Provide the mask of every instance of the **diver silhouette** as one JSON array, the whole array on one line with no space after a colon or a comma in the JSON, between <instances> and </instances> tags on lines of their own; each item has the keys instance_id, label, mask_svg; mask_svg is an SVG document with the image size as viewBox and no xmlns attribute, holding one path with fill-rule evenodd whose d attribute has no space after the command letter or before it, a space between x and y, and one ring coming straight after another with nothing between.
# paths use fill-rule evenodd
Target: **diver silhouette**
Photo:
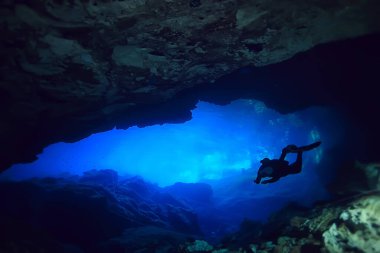
<instances>
[{"instance_id":1,"label":"diver silhouette","mask_svg":"<svg viewBox=\"0 0 380 253\"><path fill-rule=\"evenodd\" d=\"M260 184L260 181L263 184L272 183L278 181L282 177L286 176L290 174L296 174L301 172L302 168L302 155L304 151L312 150L320 145L322 143L319 141L309 145L298 147L295 145L289 145L282 149L281 155L279 159L271 159L265 158L260 161L262 165L260 167L258 171L257 176L254 182L257 184ZM295 162L291 164L284 159L288 153L297 153L297 157ZM270 179L262 181L260 180L265 177L270 177Z\"/></svg>"}]
</instances>

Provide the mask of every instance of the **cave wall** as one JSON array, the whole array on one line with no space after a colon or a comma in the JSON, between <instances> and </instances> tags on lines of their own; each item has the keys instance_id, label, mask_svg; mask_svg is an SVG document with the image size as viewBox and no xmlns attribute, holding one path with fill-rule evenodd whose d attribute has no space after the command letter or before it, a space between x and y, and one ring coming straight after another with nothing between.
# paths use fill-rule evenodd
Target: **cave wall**
<instances>
[{"instance_id":1,"label":"cave wall","mask_svg":"<svg viewBox=\"0 0 380 253\"><path fill-rule=\"evenodd\" d=\"M32 161L43 148L50 144L61 141L70 142L77 141L93 133L109 130L114 127L125 128L135 125L143 126L168 122L182 122L191 118L191 110L199 99L223 104L238 98L253 98L262 100L269 106L281 112L288 112L317 104L328 104L341 106L364 131L357 139L363 141L363 148L369 147L379 139L375 131L378 126L373 113L378 113L375 89L378 70L378 35L324 45L308 50L318 44L355 37L380 31L380 3L375 0L347 1L311 1L231 0L167 1L149 0L117 1L35 1L31 2L8 0L0 4L0 16L2 36L0 50L1 67L0 92L0 170L4 169L15 163ZM292 58L296 53L305 52Z\"/></svg>"}]
</instances>

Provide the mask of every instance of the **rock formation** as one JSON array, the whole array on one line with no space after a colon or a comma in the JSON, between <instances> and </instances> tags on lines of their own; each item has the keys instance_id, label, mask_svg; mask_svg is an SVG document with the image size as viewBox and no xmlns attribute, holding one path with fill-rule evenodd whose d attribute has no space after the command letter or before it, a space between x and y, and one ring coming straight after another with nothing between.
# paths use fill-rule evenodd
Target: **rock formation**
<instances>
[{"instance_id":1,"label":"rock formation","mask_svg":"<svg viewBox=\"0 0 380 253\"><path fill-rule=\"evenodd\" d=\"M166 247L176 248L180 242L184 243L188 237L200 235L200 231L196 214L179 200L155 186L135 177L117 180L117 174L109 170L91 171L80 177L38 179L21 182L0 182L0 202L2 206L0 213L0 252L115 252L115 248L120 248L129 252L139 249L148 248L147 252L153 252L148 249Z\"/></svg>"},{"instance_id":2,"label":"rock formation","mask_svg":"<svg viewBox=\"0 0 380 253\"><path fill-rule=\"evenodd\" d=\"M217 90L219 78L244 66L262 66L283 61L318 44L378 32L380 28L379 15L380 9L378 0L342 1L286 1L260 0L129 0L125 1L75 0L24 1L6 0L0 4L1 35L0 56L1 60L0 99L1 122L0 129L0 166L2 170L17 162L30 162L47 145L61 141L77 141L93 133L108 130L116 126L124 128L134 125L146 125L165 122L180 122L191 118L191 110L199 97L186 98L181 97L182 92L192 87L204 87L206 83L217 82L212 87ZM285 88L292 85L283 83L278 85ZM304 106L304 101L299 101L300 106Z\"/></svg>"},{"instance_id":3,"label":"rock formation","mask_svg":"<svg viewBox=\"0 0 380 253\"><path fill-rule=\"evenodd\" d=\"M61 181L50 179L26 183L1 183L0 199L1 251L12 252L80 252L84 249L90 252L142 251L163 250L167 252L194 252L198 249L217 252L365 252L379 252L379 156L380 130L378 96L380 40L380 2L376 0L347 1L343 0L278 1L270 0L148 0L105 1L95 0L37 0L33 1L5 0L0 3L0 117L0 172L15 163L33 161L46 145L62 141L73 142L95 133L112 129L172 122L183 122L191 118L191 111L199 99L224 105L237 98L254 98L283 113L291 112L313 105L334 105L353 123L347 129L347 142L352 148L349 158L371 163L342 166L342 175L331 189L337 194L333 202L321 204L312 210L289 207L278 214L265 226L249 221L243 223L240 231L225 239L224 244L212 249L203 241L185 242L187 235L199 233L195 214L183 203L192 203L194 199L186 199L182 203L173 198L169 191L157 193L155 188L135 178L124 181L124 185L113 185L119 180L112 171L88 172L84 177ZM194 196L211 192L206 188L193 189ZM96 212L90 215L86 210L92 206ZM94 239L103 242L93 246ZM70 210L67 205L77 207Z\"/></svg>"},{"instance_id":4,"label":"rock formation","mask_svg":"<svg viewBox=\"0 0 380 253\"><path fill-rule=\"evenodd\" d=\"M335 193L334 198L311 209L303 208L294 205L290 205L272 216L268 223L262 224L246 220L242 223L239 231L225 238L220 248L211 252L229 252L233 253L252 252L256 253L281 252L306 253L311 252L341 253L348 252L356 252L375 253L380 251L380 189L378 184L379 180L379 168L376 164L358 164L352 168L351 176L356 176L357 181L362 181L355 185L342 185ZM334 184L345 183L336 180ZM343 187L346 191L342 192ZM350 181L349 177L346 182Z\"/></svg>"}]
</instances>

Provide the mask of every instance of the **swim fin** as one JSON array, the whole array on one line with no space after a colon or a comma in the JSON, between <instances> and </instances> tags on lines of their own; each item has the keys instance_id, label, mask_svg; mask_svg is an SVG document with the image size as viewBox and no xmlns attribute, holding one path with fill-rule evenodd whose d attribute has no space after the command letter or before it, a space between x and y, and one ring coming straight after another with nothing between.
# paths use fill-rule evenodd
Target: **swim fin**
<instances>
[{"instance_id":1,"label":"swim fin","mask_svg":"<svg viewBox=\"0 0 380 253\"><path fill-rule=\"evenodd\" d=\"M317 141L317 142L304 146L298 147L298 150L302 151L306 151L311 150L318 147L319 145L320 147L321 141Z\"/></svg>"},{"instance_id":2,"label":"swim fin","mask_svg":"<svg viewBox=\"0 0 380 253\"><path fill-rule=\"evenodd\" d=\"M296 153L300 151L308 151L318 147L319 145L320 147L321 141L317 141L317 142L304 146L297 147L293 145L289 145L288 148L288 152L291 153Z\"/></svg>"}]
</instances>

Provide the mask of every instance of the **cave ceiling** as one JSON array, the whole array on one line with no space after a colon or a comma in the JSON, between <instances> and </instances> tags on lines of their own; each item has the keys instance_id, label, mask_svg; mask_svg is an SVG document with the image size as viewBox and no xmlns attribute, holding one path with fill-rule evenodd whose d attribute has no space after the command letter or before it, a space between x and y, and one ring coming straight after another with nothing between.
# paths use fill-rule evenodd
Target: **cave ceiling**
<instances>
[{"instance_id":1,"label":"cave ceiling","mask_svg":"<svg viewBox=\"0 0 380 253\"><path fill-rule=\"evenodd\" d=\"M283 0L137 0L115 1L44 0L26 1L7 0L0 3L1 40L0 53L1 64L0 95L1 118L0 133L0 168L4 169L15 163L32 161L43 148L49 144L61 141L76 141L93 133L108 130L116 126L124 128L135 125L146 125L171 121L183 121L191 117L190 110L198 98L193 98L189 101L177 99L178 108L184 108L181 112L176 112L176 105L165 103L174 99L187 90L210 84L217 90L218 80L222 77L246 66L259 67L275 64L289 59L298 53L306 51L319 44L362 36L380 31L380 5L378 0L359 0L355 1L337 0ZM164 113L158 114L154 111L159 104Z\"/></svg>"}]
</instances>

